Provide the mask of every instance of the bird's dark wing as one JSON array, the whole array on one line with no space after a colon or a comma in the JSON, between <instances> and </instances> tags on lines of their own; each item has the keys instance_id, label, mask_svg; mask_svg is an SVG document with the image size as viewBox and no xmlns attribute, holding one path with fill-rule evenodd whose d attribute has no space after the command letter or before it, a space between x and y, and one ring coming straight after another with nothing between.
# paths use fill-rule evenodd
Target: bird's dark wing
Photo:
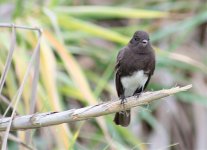
<instances>
[{"instance_id":1,"label":"bird's dark wing","mask_svg":"<svg viewBox=\"0 0 207 150\"><path fill-rule=\"evenodd\" d=\"M155 68L155 55L156 54L152 53L153 57L151 57L151 61L149 62L148 67L149 70L144 72L146 73L145 74L149 75L148 76L148 78L144 86L144 90L146 88L150 80L152 75L153 75ZM153 50L152 50L153 52L155 51Z\"/></svg>"},{"instance_id":2,"label":"bird's dark wing","mask_svg":"<svg viewBox=\"0 0 207 150\"><path fill-rule=\"evenodd\" d=\"M115 77L116 87L117 92L118 96L118 97L122 97L124 94L124 89L121 82L121 75L122 77L121 70L121 59L123 59L123 57L124 49L120 50L117 56L117 59L115 67L116 73Z\"/></svg>"},{"instance_id":3,"label":"bird's dark wing","mask_svg":"<svg viewBox=\"0 0 207 150\"><path fill-rule=\"evenodd\" d=\"M121 76L119 71L117 70L115 78L116 85L116 89L117 91L118 97L123 97L124 95L124 89L121 82Z\"/></svg>"},{"instance_id":4,"label":"bird's dark wing","mask_svg":"<svg viewBox=\"0 0 207 150\"><path fill-rule=\"evenodd\" d=\"M115 68L116 71L120 66L120 62L122 58L123 59L124 54L122 53L124 53L124 49L121 49L118 54L117 57Z\"/></svg>"},{"instance_id":5,"label":"bird's dark wing","mask_svg":"<svg viewBox=\"0 0 207 150\"><path fill-rule=\"evenodd\" d=\"M144 86L144 87L143 89L144 91L147 86L151 78L151 75L149 75L147 80Z\"/></svg>"},{"instance_id":6,"label":"bird's dark wing","mask_svg":"<svg viewBox=\"0 0 207 150\"><path fill-rule=\"evenodd\" d=\"M152 58L148 66L150 69L151 67L150 72L150 74L149 72L150 76L153 75L155 68L156 61L155 58L156 60L153 48L152 51L152 57L150 58Z\"/></svg>"}]
</instances>

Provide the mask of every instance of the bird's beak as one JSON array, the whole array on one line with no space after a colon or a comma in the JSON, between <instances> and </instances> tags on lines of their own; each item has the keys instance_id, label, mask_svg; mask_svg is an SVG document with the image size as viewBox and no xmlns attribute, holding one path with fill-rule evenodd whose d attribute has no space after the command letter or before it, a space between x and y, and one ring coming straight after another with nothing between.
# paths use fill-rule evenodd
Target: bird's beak
<instances>
[{"instance_id":1,"label":"bird's beak","mask_svg":"<svg viewBox=\"0 0 207 150\"><path fill-rule=\"evenodd\" d=\"M142 43L144 47L148 44L148 40L143 40Z\"/></svg>"}]
</instances>

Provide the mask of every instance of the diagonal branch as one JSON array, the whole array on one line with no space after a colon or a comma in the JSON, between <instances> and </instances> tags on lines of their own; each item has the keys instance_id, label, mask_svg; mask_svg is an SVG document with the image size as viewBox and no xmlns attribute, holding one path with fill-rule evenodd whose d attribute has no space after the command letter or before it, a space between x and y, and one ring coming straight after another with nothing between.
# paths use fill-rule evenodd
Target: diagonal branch
<instances>
[{"instance_id":1,"label":"diagonal branch","mask_svg":"<svg viewBox=\"0 0 207 150\"><path fill-rule=\"evenodd\" d=\"M61 112L51 112L35 114L32 115L20 116L13 118L12 124L11 126L11 130L23 130L36 128L49 126L56 125L63 123L67 123L72 121L76 121L85 120L96 117L114 113L125 109L129 109L134 107L143 105L151 103L153 101L172 95L179 92L185 91L191 88L193 86L191 85L186 85L188 86L181 87L177 87L158 91L142 93L139 98L135 97L131 97L127 98L127 101L124 106L120 104L120 100L118 99L94 105L78 109L73 109ZM0 119L0 131L5 131L8 125L11 118L10 117L6 118Z\"/></svg>"}]
</instances>

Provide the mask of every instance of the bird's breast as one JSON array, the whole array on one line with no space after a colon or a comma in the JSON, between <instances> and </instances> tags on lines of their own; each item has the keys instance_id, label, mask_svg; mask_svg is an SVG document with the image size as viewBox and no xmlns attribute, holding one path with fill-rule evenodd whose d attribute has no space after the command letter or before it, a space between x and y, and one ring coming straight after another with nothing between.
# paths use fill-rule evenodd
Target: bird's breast
<instances>
[{"instance_id":1,"label":"bird's breast","mask_svg":"<svg viewBox=\"0 0 207 150\"><path fill-rule=\"evenodd\" d=\"M139 71L135 71L132 75L126 76L121 77L121 82L124 89L124 93L125 97L128 97L133 95L137 88L143 88L146 82L147 82L148 77L145 73L144 75L144 71L142 70L137 70Z\"/></svg>"}]
</instances>

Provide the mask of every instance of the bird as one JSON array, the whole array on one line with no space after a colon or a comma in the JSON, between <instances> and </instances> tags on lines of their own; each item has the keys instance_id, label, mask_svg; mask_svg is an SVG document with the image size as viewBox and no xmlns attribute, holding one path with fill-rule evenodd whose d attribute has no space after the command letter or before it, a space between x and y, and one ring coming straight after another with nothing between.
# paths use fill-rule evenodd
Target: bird
<instances>
[{"instance_id":1,"label":"bird","mask_svg":"<svg viewBox=\"0 0 207 150\"><path fill-rule=\"evenodd\" d=\"M140 94L144 91L148 84L154 72L155 68L155 53L150 43L150 41L148 33L144 31L136 31L133 35L128 44L118 52L115 68L115 82L117 94L118 96L121 100L121 104L125 104L127 96L128 97L135 96L139 97ZM130 110L126 110L115 113L114 121L116 125L120 125L124 127L127 127L130 123L131 117Z\"/></svg>"}]
</instances>

